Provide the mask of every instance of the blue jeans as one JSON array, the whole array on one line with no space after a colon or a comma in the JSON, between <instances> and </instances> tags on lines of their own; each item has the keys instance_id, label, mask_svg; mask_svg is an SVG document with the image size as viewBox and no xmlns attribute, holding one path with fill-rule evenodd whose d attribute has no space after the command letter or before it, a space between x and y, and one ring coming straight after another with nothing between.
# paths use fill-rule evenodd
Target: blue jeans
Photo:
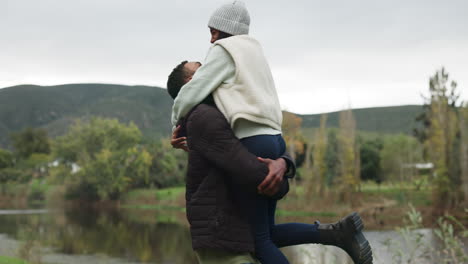
<instances>
[{"instance_id":1,"label":"blue jeans","mask_svg":"<svg viewBox=\"0 0 468 264\"><path fill-rule=\"evenodd\" d=\"M290 263L278 248L288 246L309 243L318 243L318 235L317 224L290 223L275 225L275 213L277 201L262 195L243 192L240 188L235 188L234 195L236 202L239 202L240 207L246 210L255 240L255 256L259 259L262 264L285 264ZM259 157L273 159L277 159L283 155L286 147L283 139L281 135L260 135L241 139L241 143L252 153Z\"/></svg>"}]
</instances>

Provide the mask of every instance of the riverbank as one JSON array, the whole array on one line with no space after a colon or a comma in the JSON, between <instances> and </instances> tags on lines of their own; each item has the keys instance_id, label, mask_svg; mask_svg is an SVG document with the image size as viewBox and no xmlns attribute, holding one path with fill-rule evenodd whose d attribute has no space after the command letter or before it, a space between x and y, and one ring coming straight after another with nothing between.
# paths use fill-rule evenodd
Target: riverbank
<instances>
[{"instance_id":1,"label":"riverbank","mask_svg":"<svg viewBox=\"0 0 468 264\"><path fill-rule=\"evenodd\" d=\"M370 230L391 230L403 224L403 220L409 210L409 204L413 205L417 210L421 212L425 220L424 225L431 228L433 221L431 195L431 190L427 188L416 189L407 185L378 185L374 183L363 183L360 192L356 193L353 202L341 202L331 191L320 197L308 194L302 185L292 183L289 194L278 203L277 217L279 222L308 222L317 219L323 222L335 221L353 210L359 212L366 222L366 228ZM173 187L165 189L141 189L133 190L124 195L119 202L120 208L131 209L143 209L166 210L184 212L185 208L185 187Z\"/></svg>"},{"instance_id":2,"label":"riverbank","mask_svg":"<svg viewBox=\"0 0 468 264\"><path fill-rule=\"evenodd\" d=\"M20 246L20 242L14 239L12 239L7 236L0 233L0 264L28 264L28 262L24 260L18 258L14 255Z\"/></svg>"},{"instance_id":3,"label":"riverbank","mask_svg":"<svg viewBox=\"0 0 468 264\"><path fill-rule=\"evenodd\" d=\"M28 262L20 259L4 256L0 256L0 264L28 264Z\"/></svg>"},{"instance_id":4,"label":"riverbank","mask_svg":"<svg viewBox=\"0 0 468 264\"><path fill-rule=\"evenodd\" d=\"M351 199L347 201L340 201L340 196L330 190L319 196L309 191L299 183L292 181L290 193L278 203L277 217L279 222L308 222L318 220L322 222L333 222L353 211L359 212L365 221L367 230L391 230L404 224L403 220L409 210L409 204L413 205L422 214L424 221L423 226L430 228L434 226L435 219L442 214L434 211L431 200L432 192L428 186L416 186L409 184L378 184L370 182L361 183L360 191L353 194ZM119 208L131 211L140 210L147 210L144 222L152 222L155 216L151 211L168 212L167 214L158 213L159 221L180 221L184 219L185 209L185 187L181 186L161 189L134 189L123 194L118 201L103 201L89 204L82 201L63 201L63 189L58 186L50 186L43 195L43 200L32 202L20 195L13 196L11 191L7 197L0 197L0 209L20 209L49 207L53 208L74 207ZM466 225L468 221L467 215L462 209L444 212L455 216ZM177 217L172 216L177 213Z\"/></svg>"}]
</instances>

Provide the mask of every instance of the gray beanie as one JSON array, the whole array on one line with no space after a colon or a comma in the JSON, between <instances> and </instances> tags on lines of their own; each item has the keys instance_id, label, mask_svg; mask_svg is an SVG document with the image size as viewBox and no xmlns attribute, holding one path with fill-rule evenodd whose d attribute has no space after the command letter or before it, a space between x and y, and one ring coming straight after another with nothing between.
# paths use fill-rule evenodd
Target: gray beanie
<instances>
[{"instance_id":1,"label":"gray beanie","mask_svg":"<svg viewBox=\"0 0 468 264\"><path fill-rule=\"evenodd\" d=\"M218 8L212 15L208 23L208 27L227 33L233 35L237 35L248 34L249 30L250 21L250 17L245 5L242 1L235 1L229 4L225 4Z\"/></svg>"}]
</instances>

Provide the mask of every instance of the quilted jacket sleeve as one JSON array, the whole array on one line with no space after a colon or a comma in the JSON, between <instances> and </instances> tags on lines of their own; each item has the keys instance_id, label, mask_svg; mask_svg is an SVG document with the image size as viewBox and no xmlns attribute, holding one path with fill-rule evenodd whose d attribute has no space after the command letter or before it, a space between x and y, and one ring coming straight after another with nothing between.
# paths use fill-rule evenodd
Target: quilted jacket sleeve
<instances>
[{"instance_id":1,"label":"quilted jacket sleeve","mask_svg":"<svg viewBox=\"0 0 468 264\"><path fill-rule=\"evenodd\" d=\"M252 192L257 192L257 187L262 181L268 173L268 167L257 160L256 156L249 152L235 136L226 119L216 108L206 105L198 105L195 109L188 117L186 124L187 140L190 151L196 151L205 158L214 164L213 165L225 171L227 176L232 178L232 181L246 190Z\"/></svg>"}]
</instances>

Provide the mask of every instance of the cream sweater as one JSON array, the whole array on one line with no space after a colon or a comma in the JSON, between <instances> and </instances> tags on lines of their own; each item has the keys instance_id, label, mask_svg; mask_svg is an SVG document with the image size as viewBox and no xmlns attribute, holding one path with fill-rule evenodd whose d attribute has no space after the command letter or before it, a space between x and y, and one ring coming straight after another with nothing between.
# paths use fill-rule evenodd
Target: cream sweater
<instances>
[{"instance_id":1,"label":"cream sweater","mask_svg":"<svg viewBox=\"0 0 468 264\"><path fill-rule=\"evenodd\" d=\"M210 50L203 66L198 69L191 81L182 88L174 102L172 120L173 125L192 108L212 93L217 106L227 119L238 138L267 134L273 135L281 133L282 114L271 72L261 47L256 40L247 35L239 35L217 41Z\"/></svg>"}]
</instances>

